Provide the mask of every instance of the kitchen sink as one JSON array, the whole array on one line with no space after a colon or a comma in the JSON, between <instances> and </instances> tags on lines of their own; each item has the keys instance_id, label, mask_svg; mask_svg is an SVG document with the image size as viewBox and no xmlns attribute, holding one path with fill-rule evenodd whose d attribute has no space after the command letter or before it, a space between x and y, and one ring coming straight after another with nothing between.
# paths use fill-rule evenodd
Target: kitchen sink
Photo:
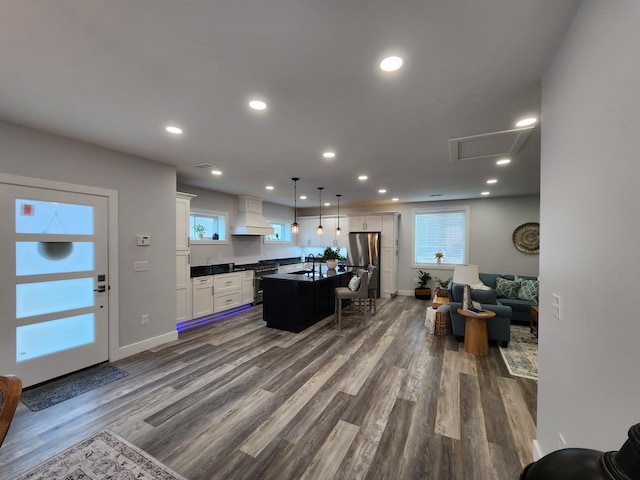
<instances>
[{"instance_id":1,"label":"kitchen sink","mask_svg":"<svg viewBox=\"0 0 640 480\"><path fill-rule=\"evenodd\" d=\"M294 272L290 272L293 274L307 274L312 273L312 270L310 269L305 269L303 270L299 270Z\"/></svg>"}]
</instances>

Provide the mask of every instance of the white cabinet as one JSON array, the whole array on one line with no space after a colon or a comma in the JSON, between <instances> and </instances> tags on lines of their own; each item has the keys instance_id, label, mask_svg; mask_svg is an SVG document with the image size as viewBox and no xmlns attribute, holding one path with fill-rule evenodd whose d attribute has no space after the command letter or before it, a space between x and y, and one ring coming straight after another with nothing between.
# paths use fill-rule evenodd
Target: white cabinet
<instances>
[{"instance_id":1,"label":"white cabinet","mask_svg":"<svg viewBox=\"0 0 640 480\"><path fill-rule=\"evenodd\" d=\"M192 295L190 273L190 253L189 228L190 202L194 195L186 194L177 192L176 195L176 322L182 322L192 319Z\"/></svg>"},{"instance_id":2,"label":"white cabinet","mask_svg":"<svg viewBox=\"0 0 640 480\"><path fill-rule=\"evenodd\" d=\"M254 270L249 270L241 273L241 301L242 305L250 304L254 302Z\"/></svg>"},{"instance_id":3,"label":"white cabinet","mask_svg":"<svg viewBox=\"0 0 640 480\"><path fill-rule=\"evenodd\" d=\"M214 311L214 298L213 294L214 276L210 275L208 276L204 276L192 278L192 305L193 319L212 314Z\"/></svg>"},{"instance_id":4,"label":"white cabinet","mask_svg":"<svg viewBox=\"0 0 640 480\"><path fill-rule=\"evenodd\" d=\"M218 313L233 308L238 307L242 305L242 285L240 272L216 275L213 278L213 313Z\"/></svg>"},{"instance_id":5,"label":"white cabinet","mask_svg":"<svg viewBox=\"0 0 640 480\"><path fill-rule=\"evenodd\" d=\"M393 213L391 214L385 214L382 216L381 245L382 248L398 248L399 214L397 213Z\"/></svg>"},{"instance_id":6,"label":"white cabinet","mask_svg":"<svg viewBox=\"0 0 640 480\"><path fill-rule=\"evenodd\" d=\"M381 297L385 298L389 298L397 294L398 286L398 248L381 248L381 270L380 281Z\"/></svg>"},{"instance_id":7,"label":"white cabinet","mask_svg":"<svg viewBox=\"0 0 640 480\"><path fill-rule=\"evenodd\" d=\"M349 217L349 232L378 232L382 231L383 222L382 221L382 215L378 214L379 215L373 214L372 215L356 216Z\"/></svg>"},{"instance_id":8,"label":"white cabinet","mask_svg":"<svg viewBox=\"0 0 640 480\"><path fill-rule=\"evenodd\" d=\"M323 230L323 234L318 236L317 229L320 221L318 217L307 217L299 218L300 228L300 232L297 244L300 246L325 247L346 247L348 240L348 222L346 217L340 217L340 225L342 232L341 236L336 236L335 231L338 224L338 220L336 216L323 216L322 220Z\"/></svg>"},{"instance_id":9,"label":"white cabinet","mask_svg":"<svg viewBox=\"0 0 640 480\"><path fill-rule=\"evenodd\" d=\"M176 311L177 309L176 321L181 322L191 320L192 316L191 280L190 273L189 252L176 252Z\"/></svg>"}]
</instances>

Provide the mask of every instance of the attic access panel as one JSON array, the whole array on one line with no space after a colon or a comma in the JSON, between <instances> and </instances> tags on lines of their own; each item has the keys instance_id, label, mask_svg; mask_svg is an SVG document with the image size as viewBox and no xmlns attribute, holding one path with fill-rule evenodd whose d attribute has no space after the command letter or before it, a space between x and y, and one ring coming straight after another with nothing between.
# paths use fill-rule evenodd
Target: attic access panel
<instances>
[{"instance_id":1,"label":"attic access panel","mask_svg":"<svg viewBox=\"0 0 640 480\"><path fill-rule=\"evenodd\" d=\"M452 139L449 140L450 162L454 162L512 156L519 152L535 126L521 128Z\"/></svg>"}]
</instances>

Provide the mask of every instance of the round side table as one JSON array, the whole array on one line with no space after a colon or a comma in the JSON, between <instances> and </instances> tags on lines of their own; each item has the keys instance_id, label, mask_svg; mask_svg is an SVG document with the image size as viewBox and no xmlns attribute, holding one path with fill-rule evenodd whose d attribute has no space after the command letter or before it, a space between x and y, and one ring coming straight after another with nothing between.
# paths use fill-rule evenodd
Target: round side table
<instances>
[{"instance_id":1,"label":"round side table","mask_svg":"<svg viewBox=\"0 0 640 480\"><path fill-rule=\"evenodd\" d=\"M465 352L475 355L481 355L486 356L489 352L487 325L487 319L496 316L495 312L487 310L483 310L479 313L470 312L458 307L457 312L467 318L466 319L464 345Z\"/></svg>"}]
</instances>

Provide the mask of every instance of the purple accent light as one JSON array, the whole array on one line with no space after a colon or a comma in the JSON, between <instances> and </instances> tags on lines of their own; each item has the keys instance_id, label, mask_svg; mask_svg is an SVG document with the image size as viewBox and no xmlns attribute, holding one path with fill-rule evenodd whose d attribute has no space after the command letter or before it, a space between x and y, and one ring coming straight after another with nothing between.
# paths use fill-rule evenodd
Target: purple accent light
<instances>
[{"instance_id":1,"label":"purple accent light","mask_svg":"<svg viewBox=\"0 0 640 480\"><path fill-rule=\"evenodd\" d=\"M176 330L180 333L190 329L214 323L231 317L238 313L248 309L252 307L251 303L243 306L239 307L217 314L198 318L198 319L176 323Z\"/></svg>"}]
</instances>

